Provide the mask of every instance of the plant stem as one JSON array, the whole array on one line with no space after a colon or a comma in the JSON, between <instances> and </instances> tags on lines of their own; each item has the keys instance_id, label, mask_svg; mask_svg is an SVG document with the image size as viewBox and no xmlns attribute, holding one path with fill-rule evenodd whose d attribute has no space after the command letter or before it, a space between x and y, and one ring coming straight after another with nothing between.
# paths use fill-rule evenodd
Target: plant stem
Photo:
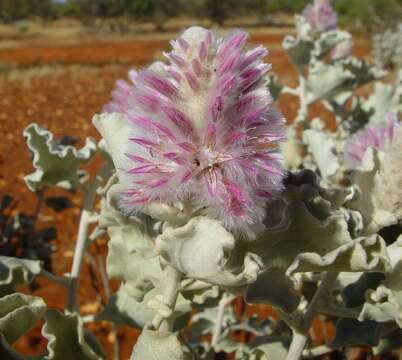
<instances>
[{"instance_id":1,"label":"plant stem","mask_svg":"<svg viewBox=\"0 0 402 360\"><path fill-rule=\"evenodd\" d=\"M92 211L95 201L97 188L98 188L105 178L110 172L109 166L105 165L92 181L89 182L88 187L84 191L85 194L83 208L80 219L76 244L74 252L73 262L70 274L70 284L68 290L68 297L66 309L70 312L74 312L76 308L76 295L79 281L79 277L88 241L87 235L89 226L93 222L94 218Z\"/></svg>"},{"instance_id":2,"label":"plant stem","mask_svg":"<svg viewBox=\"0 0 402 360\"><path fill-rule=\"evenodd\" d=\"M322 314L343 318L350 318L354 319L358 318L362 308L360 306L351 308L344 307L333 305L328 305L330 306L325 306L319 309Z\"/></svg>"},{"instance_id":3,"label":"plant stem","mask_svg":"<svg viewBox=\"0 0 402 360\"><path fill-rule=\"evenodd\" d=\"M284 86L282 90L282 94L288 94L296 96L298 96L298 92L297 89L286 86Z\"/></svg>"},{"instance_id":4,"label":"plant stem","mask_svg":"<svg viewBox=\"0 0 402 360\"><path fill-rule=\"evenodd\" d=\"M335 350L336 349L332 348L327 345L322 345L309 349L307 349L303 351L303 358L311 359L319 356L327 354Z\"/></svg>"},{"instance_id":5,"label":"plant stem","mask_svg":"<svg viewBox=\"0 0 402 360\"><path fill-rule=\"evenodd\" d=\"M296 126L301 123L305 122L308 116L308 106L307 97L306 80L303 75L299 75L299 83L298 92L300 103L300 105L298 113L296 118L294 122L295 126Z\"/></svg>"},{"instance_id":6,"label":"plant stem","mask_svg":"<svg viewBox=\"0 0 402 360\"><path fill-rule=\"evenodd\" d=\"M119 360L120 358L120 346L118 332L118 327L116 324L112 323L112 333L114 338L113 349L113 359L115 360Z\"/></svg>"},{"instance_id":7,"label":"plant stem","mask_svg":"<svg viewBox=\"0 0 402 360\"><path fill-rule=\"evenodd\" d=\"M180 283L182 279L182 275L180 272L170 265L167 265L166 274L166 286L164 290L163 297L163 303L167 306L173 311L176 303L180 288ZM166 332L171 330L171 325L168 320L157 312L152 321L152 325L158 330L162 332Z\"/></svg>"},{"instance_id":8,"label":"plant stem","mask_svg":"<svg viewBox=\"0 0 402 360\"><path fill-rule=\"evenodd\" d=\"M327 295L337 279L338 273L327 272L324 276L318 288L305 313L299 326L292 326L293 336L289 351L287 355L286 360L297 360L301 359L303 351L305 347L308 340L308 331L316 314L318 313L321 299Z\"/></svg>"},{"instance_id":9,"label":"plant stem","mask_svg":"<svg viewBox=\"0 0 402 360\"><path fill-rule=\"evenodd\" d=\"M82 316L82 320L84 324L87 323L93 322L97 321L97 319L96 315L92 314L88 315Z\"/></svg>"},{"instance_id":10,"label":"plant stem","mask_svg":"<svg viewBox=\"0 0 402 360\"><path fill-rule=\"evenodd\" d=\"M39 190L34 194L37 196L37 204L34 213L33 212L32 217L34 224L35 224L38 218L40 212L42 208L44 201L44 193L46 188Z\"/></svg>"},{"instance_id":11,"label":"plant stem","mask_svg":"<svg viewBox=\"0 0 402 360\"><path fill-rule=\"evenodd\" d=\"M101 278L105 296L108 301L110 299L111 293L109 283L109 278L108 280L106 269L103 261L103 257L98 252L96 259L96 260ZM99 248L97 245L96 247L99 252Z\"/></svg>"},{"instance_id":12,"label":"plant stem","mask_svg":"<svg viewBox=\"0 0 402 360\"><path fill-rule=\"evenodd\" d=\"M97 264L95 259L92 255L92 254L88 253L87 255L86 253L85 259L88 264L88 272L90 279L90 281L91 285L95 292L97 302L102 305L102 307L106 304L107 300L105 302L103 297L102 296L99 280L98 280L95 269L97 268Z\"/></svg>"},{"instance_id":13,"label":"plant stem","mask_svg":"<svg viewBox=\"0 0 402 360\"><path fill-rule=\"evenodd\" d=\"M106 233L106 230L98 227L96 227L92 232L89 237L89 240L92 242L96 240L99 237Z\"/></svg>"},{"instance_id":14,"label":"plant stem","mask_svg":"<svg viewBox=\"0 0 402 360\"><path fill-rule=\"evenodd\" d=\"M97 260L99 272L100 273L103 285L105 296L108 302L110 301L111 293L109 283L109 278L108 280L106 269L103 260L102 256L100 254L100 250L98 246L96 245L97 250L98 252L97 256ZM114 340L113 345L113 359L115 360L119 360L120 358L120 347L118 330L119 328L117 324L113 323L112 322L112 327L111 332L113 336Z\"/></svg>"},{"instance_id":15,"label":"plant stem","mask_svg":"<svg viewBox=\"0 0 402 360\"><path fill-rule=\"evenodd\" d=\"M44 277L48 279L48 280L58 284L59 285L66 287L68 287L70 283L70 281L68 277L66 276L59 276L55 275L52 273L42 269L39 275Z\"/></svg>"},{"instance_id":16,"label":"plant stem","mask_svg":"<svg viewBox=\"0 0 402 360\"><path fill-rule=\"evenodd\" d=\"M300 359L304 349L307 342L307 334L303 334L293 330L293 335L291 344L287 355L286 360L296 360Z\"/></svg>"},{"instance_id":17,"label":"plant stem","mask_svg":"<svg viewBox=\"0 0 402 360\"><path fill-rule=\"evenodd\" d=\"M223 325L224 312L226 307L234 298L235 297L225 292L222 296L219 303L218 308L217 318L215 324L212 338L211 343L211 348L215 348L219 339L219 337L221 333Z\"/></svg>"},{"instance_id":18,"label":"plant stem","mask_svg":"<svg viewBox=\"0 0 402 360\"><path fill-rule=\"evenodd\" d=\"M70 312L74 312L76 308L76 296L81 268L86 249L87 243L87 233L89 225L88 219L90 215L88 210L83 209L81 214L78 233L76 245L74 253L72 268L70 274L70 284L68 293L67 310Z\"/></svg>"}]
</instances>

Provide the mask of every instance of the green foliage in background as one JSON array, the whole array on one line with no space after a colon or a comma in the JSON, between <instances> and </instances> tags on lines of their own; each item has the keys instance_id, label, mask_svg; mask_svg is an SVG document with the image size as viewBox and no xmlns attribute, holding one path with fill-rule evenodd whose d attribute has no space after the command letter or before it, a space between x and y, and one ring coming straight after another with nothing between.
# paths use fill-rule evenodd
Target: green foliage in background
<instances>
[{"instance_id":1,"label":"green foliage in background","mask_svg":"<svg viewBox=\"0 0 402 360\"><path fill-rule=\"evenodd\" d=\"M312 1L306 0L300 0L296 1L292 0L267 0L266 3L266 7L267 11L272 12L281 12L292 13L301 12L307 4L311 2Z\"/></svg>"},{"instance_id":2,"label":"green foliage in background","mask_svg":"<svg viewBox=\"0 0 402 360\"><path fill-rule=\"evenodd\" d=\"M10 21L19 20L30 16L51 17L55 10L51 0L0 0L0 20L5 21Z\"/></svg>"},{"instance_id":3,"label":"green foliage in background","mask_svg":"<svg viewBox=\"0 0 402 360\"><path fill-rule=\"evenodd\" d=\"M313 1L305 0L227 0L223 1L209 0L80 0L67 0L63 1L51 0L0 0L0 21L9 22L20 20L33 16L37 16L47 19L52 19L66 16L87 19L98 17L105 17L128 16L136 20L153 20L160 22L168 18L182 15L208 18L218 25L223 25L225 20L242 16L255 15L262 17L280 12L292 14L301 12L306 5ZM401 19L402 11L402 0L334 0L333 4L340 17L340 23L355 30L364 31L374 31L390 25Z\"/></svg>"},{"instance_id":4,"label":"green foliage in background","mask_svg":"<svg viewBox=\"0 0 402 360\"><path fill-rule=\"evenodd\" d=\"M392 26L396 22L402 20L402 14L401 10L402 4L402 0L336 0L334 3L334 9L338 12L341 24L348 25L355 29L372 31L376 29Z\"/></svg>"}]
</instances>

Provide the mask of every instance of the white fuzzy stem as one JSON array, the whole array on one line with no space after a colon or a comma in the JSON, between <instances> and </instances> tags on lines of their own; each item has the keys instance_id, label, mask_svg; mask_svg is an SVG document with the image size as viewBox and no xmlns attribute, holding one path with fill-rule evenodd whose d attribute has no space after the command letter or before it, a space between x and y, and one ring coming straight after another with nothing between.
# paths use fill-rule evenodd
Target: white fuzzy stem
<instances>
[{"instance_id":1,"label":"white fuzzy stem","mask_svg":"<svg viewBox=\"0 0 402 360\"><path fill-rule=\"evenodd\" d=\"M114 338L113 349L113 358L114 360L118 360L121 358L120 355L120 346L118 334L118 327L116 324L112 324L112 333Z\"/></svg>"},{"instance_id":2,"label":"white fuzzy stem","mask_svg":"<svg viewBox=\"0 0 402 360\"><path fill-rule=\"evenodd\" d=\"M68 289L68 297L66 309L70 312L74 312L76 309L77 301L76 296L78 287L80 271L81 271L82 265L88 242L88 231L89 225L97 221L98 217L93 214L92 210L94 205L98 187L110 173L110 169L108 165L105 165L97 175L88 185L84 192L85 193L83 208L81 214L75 250L74 251L73 262L70 274L70 283Z\"/></svg>"},{"instance_id":3,"label":"white fuzzy stem","mask_svg":"<svg viewBox=\"0 0 402 360\"><path fill-rule=\"evenodd\" d=\"M97 256L97 262L99 273L100 273L103 286L104 290L105 296L106 297L108 302L110 301L111 293L110 288L109 281L104 263L102 256L99 253ZM120 346L118 334L118 325L113 323L112 324L111 334L113 335L113 359L115 360L119 360L120 358Z\"/></svg>"},{"instance_id":4,"label":"white fuzzy stem","mask_svg":"<svg viewBox=\"0 0 402 360\"><path fill-rule=\"evenodd\" d=\"M74 312L76 308L76 296L81 268L87 245L87 236L88 228L90 224L89 219L91 215L89 211L84 209L81 214L78 233L76 245L74 253L72 268L70 274L70 284L68 293L68 297L67 310L70 312Z\"/></svg>"},{"instance_id":5,"label":"white fuzzy stem","mask_svg":"<svg viewBox=\"0 0 402 360\"><path fill-rule=\"evenodd\" d=\"M285 87L283 88L281 93L284 94L288 94L296 96L299 96L299 93L297 89L296 88L292 88L287 86L283 86Z\"/></svg>"},{"instance_id":6,"label":"white fuzzy stem","mask_svg":"<svg viewBox=\"0 0 402 360\"><path fill-rule=\"evenodd\" d=\"M294 122L295 126L306 121L308 116L308 106L307 93L306 80L303 75L299 75L299 83L298 92L300 104L299 110L296 118Z\"/></svg>"},{"instance_id":7,"label":"white fuzzy stem","mask_svg":"<svg viewBox=\"0 0 402 360\"><path fill-rule=\"evenodd\" d=\"M106 233L105 229L102 229L98 227L96 227L92 232L89 237L89 239L91 242L96 240L99 237Z\"/></svg>"},{"instance_id":8,"label":"white fuzzy stem","mask_svg":"<svg viewBox=\"0 0 402 360\"><path fill-rule=\"evenodd\" d=\"M309 349L307 349L303 351L303 358L309 359L324 355L329 353L335 350L335 349L330 347L326 345L322 345Z\"/></svg>"},{"instance_id":9,"label":"white fuzzy stem","mask_svg":"<svg viewBox=\"0 0 402 360\"><path fill-rule=\"evenodd\" d=\"M293 335L291 345L287 354L286 360L297 360L301 358L302 354L307 342L308 337L307 334L303 334L296 331L293 331Z\"/></svg>"},{"instance_id":10,"label":"white fuzzy stem","mask_svg":"<svg viewBox=\"0 0 402 360\"><path fill-rule=\"evenodd\" d=\"M90 315L86 315L81 317L84 324L87 323L89 323L97 321L96 315L92 314Z\"/></svg>"},{"instance_id":11,"label":"white fuzzy stem","mask_svg":"<svg viewBox=\"0 0 402 360\"><path fill-rule=\"evenodd\" d=\"M333 286L337 278L338 273L327 272L324 276L320 284L303 317L300 325L296 327L292 327L293 336L289 351L287 355L286 360L297 360L301 359L303 351L305 347L308 340L308 331L316 314L318 313L320 305L321 299L325 297L329 292Z\"/></svg>"},{"instance_id":12,"label":"white fuzzy stem","mask_svg":"<svg viewBox=\"0 0 402 360\"><path fill-rule=\"evenodd\" d=\"M163 295L163 303L169 307L173 312L175 307L177 299L180 289L180 283L182 279L182 274L172 266L167 265L166 274L166 284L165 289ZM171 325L167 318L163 317L161 314L157 313L154 317L152 321L152 325L158 330L162 332L171 331Z\"/></svg>"},{"instance_id":13,"label":"white fuzzy stem","mask_svg":"<svg viewBox=\"0 0 402 360\"><path fill-rule=\"evenodd\" d=\"M224 312L226 307L234 298L233 296L225 292L220 300L218 307L218 311L217 318L215 324L212 338L211 343L211 348L215 348L219 339L222 330L223 324Z\"/></svg>"}]
</instances>

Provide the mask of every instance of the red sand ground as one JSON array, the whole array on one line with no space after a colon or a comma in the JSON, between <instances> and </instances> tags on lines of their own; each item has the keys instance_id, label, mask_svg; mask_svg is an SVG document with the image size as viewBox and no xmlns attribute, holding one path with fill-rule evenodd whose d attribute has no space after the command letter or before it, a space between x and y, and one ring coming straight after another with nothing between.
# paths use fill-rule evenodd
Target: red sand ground
<instances>
[{"instance_id":1,"label":"red sand ground","mask_svg":"<svg viewBox=\"0 0 402 360\"><path fill-rule=\"evenodd\" d=\"M52 131L57 137L65 134L78 136L82 139L86 136L99 137L90 120L110 98L110 94L116 80L125 77L130 66L140 66L160 57L161 51L168 48L168 40L155 38L154 40L129 40L102 42L98 41L72 44L47 45L45 40L41 46L36 41L34 46L27 42L22 45L0 50L0 63L17 66L17 69L0 73L0 163L0 194L11 193L18 201L18 211L32 212L36 203L35 196L25 187L23 176L32 170L31 161L21 132L30 122L36 122ZM41 221L47 225L56 225L59 236L53 244L58 248L52 257L55 274L62 274L70 270L79 215L80 195L74 195L72 201L77 206L58 214L46 208L40 215ZM284 35L273 34L260 34L252 36L252 42L265 44L270 50L269 60L273 65L273 70L285 84L295 84L296 74L280 45ZM78 297L80 309L83 313L93 313L99 310L99 300L89 270L88 261L86 261L81 278ZM39 279L40 287L33 294L44 297L49 307L63 309L66 299L64 289ZM16 348L26 354L38 354L42 352L46 342L40 335L40 323L28 335L17 342ZM101 341L108 355L108 359L112 358L114 340L109 323L101 323L89 326ZM127 327L120 327L118 332L122 359L128 359L138 332ZM316 344L324 343L326 337L331 337L333 333L332 326L323 326L323 320L316 319L313 333ZM289 96L283 96L279 102L279 107L288 119L293 119L297 109L297 101ZM106 240L104 239L90 246L90 253L96 258L99 249L103 257L106 253ZM263 317L273 312L267 307L262 306L256 307L247 306L245 310L247 314L257 313ZM354 50L358 56L368 55L368 42L359 40ZM245 307L239 298L235 303L238 311ZM313 108L312 115L325 111L319 106ZM48 194L62 194L62 191L51 189ZM99 165L99 158L91 165L92 169ZM100 284L101 294L104 300L104 290ZM112 282L112 288L116 289L118 284ZM101 284L101 280L97 274L97 282ZM59 65L52 68L48 65Z\"/></svg>"}]
</instances>

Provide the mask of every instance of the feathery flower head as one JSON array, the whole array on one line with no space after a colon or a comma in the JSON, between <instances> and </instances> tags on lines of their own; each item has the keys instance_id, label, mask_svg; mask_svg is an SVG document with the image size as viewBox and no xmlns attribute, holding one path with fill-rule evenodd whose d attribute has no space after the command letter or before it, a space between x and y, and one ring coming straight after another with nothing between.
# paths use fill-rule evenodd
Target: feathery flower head
<instances>
[{"instance_id":1,"label":"feathery flower head","mask_svg":"<svg viewBox=\"0 0 402 360\"><path fill-rule=\"evenodd\" d=\"M121 201L123 207L128 211L140 210L142 206L154 201L172 204L178 201L190 201L193 208L213 218L221 220L228 229L252 236L262 227L266 202L276 196L281 190L283 173L278 145L283 136L284 119L274 107L264 76L271 67L262 61L268 51L262 46L246 49L247 33L237 30L225 38L216 38L212 32L199 27L188 28L177 40L171 42L172 51L164 54L168 60L167 64L159 62L137 73L131 72L130 77L134 84L119 82L112 101L105 110L124 113L132 131L123 141L129 142L129 150L126 154L127 165L120 180L125 189Z\"/></svg>"},{"instance_id":2,"label":"feathery flower head","mask_svg":"<svg viewBox=\"0 0 402 360\"><path fill-rule=\"evenodd\" d=\"M366 151L369 147L386 152L389 148L396 131L399 126L394 116L390 115L389 118L385 124L381 124L369 126L365 129L358 132L353 136L351 137L346 146L345 159L350 166L358 166L362 161Z\"/></svg>"},{"instance_id":3,"label":"feathery flower head","mask_svg":"<svg viewBox=\"0 0 402 360\"><path fill-rule=\"evenodd\" d=\"M320 32L328 31L337 27L337 15L331 5L331 0L315 0L313 4L307 5L303 11L302 15L306 20L312 27Z\"/></svg>"}]
</instances>

